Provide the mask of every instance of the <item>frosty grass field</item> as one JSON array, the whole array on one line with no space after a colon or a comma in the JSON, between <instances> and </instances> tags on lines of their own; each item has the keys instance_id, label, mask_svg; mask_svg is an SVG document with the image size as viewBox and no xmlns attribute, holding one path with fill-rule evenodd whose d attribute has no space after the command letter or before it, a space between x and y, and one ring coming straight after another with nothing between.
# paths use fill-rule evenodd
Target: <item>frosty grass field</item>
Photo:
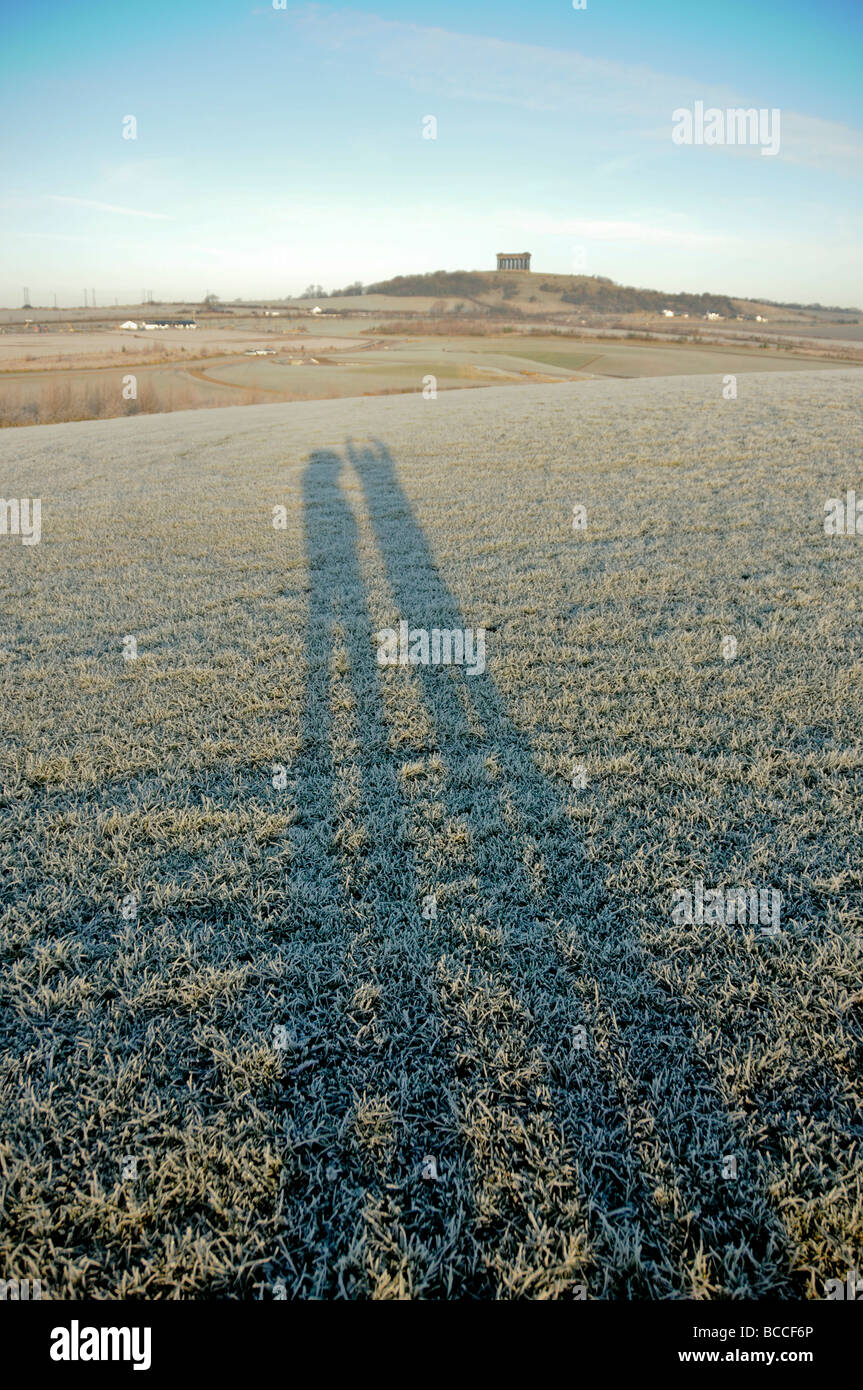
<instances>
[{"instance_id":1,"label":"frosty grass field","mask_svg":"<svg viewBox=\"0 0 863 1390\"><path fill-rule=\"evenodd\" d=\"M42 542L2 536L3 824L0 1275L42 1279L44 1297L244 1298L823 1298L825 1281L861 1266L861 799L863 537L824 535L825 500L863 486L859 372L741 376L736 400L724 400L719 376L586 383L194 412L3 432L0 447L4 496L42 498ZM375 633L402 620L417 628L485 628L488 669L470 678L458 666L379 666ZM673 920L673 896L698 884L780 891L781 930Z\"/></svg>"}]
</instances>

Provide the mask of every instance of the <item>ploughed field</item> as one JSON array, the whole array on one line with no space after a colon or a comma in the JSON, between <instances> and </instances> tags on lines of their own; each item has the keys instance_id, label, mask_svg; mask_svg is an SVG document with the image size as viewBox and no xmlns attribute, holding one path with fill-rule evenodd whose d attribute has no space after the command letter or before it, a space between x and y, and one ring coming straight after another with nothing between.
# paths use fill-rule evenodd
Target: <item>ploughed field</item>
<instances>
[{"instance_id":1,"label":"ploughed field","mask_svg":"<svg viewBox=\"0 0 863 1390\"><path fill-rule=\"evenodd\" d=\"M0 475L6 499L42 498L39 543L3 534L3 895L0 910L0 1274L42 1280L43 1298L814 1298L861 1263L861 635L863 536L824 534L825 502L863 488L859 373L841 370L743 375L727 400L721 375L570 383L234 408L4 431ZM423 632L484 633L484 664L380 664L378 633L405 624L416 656Z\"/></svg>"}]
</instances>

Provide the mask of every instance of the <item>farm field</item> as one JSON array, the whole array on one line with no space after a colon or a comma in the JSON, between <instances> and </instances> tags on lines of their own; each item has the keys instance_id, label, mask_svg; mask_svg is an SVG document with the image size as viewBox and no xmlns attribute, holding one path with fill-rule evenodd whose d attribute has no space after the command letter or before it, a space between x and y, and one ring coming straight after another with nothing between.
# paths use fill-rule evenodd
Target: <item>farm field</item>
<instances>
[{"instance_id":1,"label":"farm field","mask_svg":"<svg viewBox=\"0 0 863 1390\"><path fill-rule=\"evenodd\" d=\"M594 377L625 377L848 369L849 361L749 343L631 342L612 337L590 341L544 332L501 332L478 335L431 332L420 322L408 332L382 333L373 321L337 320L325 327L299 325L289 329L280 324L206 327L192 333L180 331L140 332L6 333L0 340L0 425L22 425L225 406L391 394L467 388L587 379ZM123 395L133 381L134 396Z\"/></svg>"},{"instance_id":2,"label":"farm field","mask_svg":"<svg viewBox=\"0 0 863 1390\"><path fill-rule=\"evenodd\" d=\"M863 1260L861 775L863 538L824 535L824 501L863 488L859 371L783 360L740 375L736 400L721 393L735 353L698 352L704 374L653 376L651 348L612 343L603 359L637 380L584 379L598 367L559 343L488 344L486 365L565 378L467 391L272 404L6 430L0 439L3 494L42 499L40 544L2 535L4 614L0 671L4 708L0 1018L0 1266L55 1298L694 1299L816 1299ZM485 630L486 667L378 664L377 632L411 627ZM674 919L673 896L701 885L779 891L781 927ZM421 371L421 352L409 345L370 372Z\"/></svg>"}]
</instances>

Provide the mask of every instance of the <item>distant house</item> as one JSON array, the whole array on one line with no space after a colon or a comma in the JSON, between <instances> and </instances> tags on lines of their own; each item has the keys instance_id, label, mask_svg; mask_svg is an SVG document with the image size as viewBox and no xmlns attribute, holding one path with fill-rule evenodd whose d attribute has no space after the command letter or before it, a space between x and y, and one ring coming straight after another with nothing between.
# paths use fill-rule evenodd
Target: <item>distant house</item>
<instances>
[{"instance_id":1,"label":"distant house","mask_svg":"<svg viewBox=\"0 0 863 1390\"><path fill-rule=\"evenodd\" d=\"M669 309L663 309L661 314L665 317L670 318L674 318L674 311Z\"/></svg>"},{"instance_id":2,"label":"distant house","mask_svg":"<svg viewBox=\"0 0 863 1390\"><path fill-rule=\"evenodd\" d=\"M313 314L319 315L323 312L320 307L316 306L309 311Z\"/></svg>"}]
</instances>

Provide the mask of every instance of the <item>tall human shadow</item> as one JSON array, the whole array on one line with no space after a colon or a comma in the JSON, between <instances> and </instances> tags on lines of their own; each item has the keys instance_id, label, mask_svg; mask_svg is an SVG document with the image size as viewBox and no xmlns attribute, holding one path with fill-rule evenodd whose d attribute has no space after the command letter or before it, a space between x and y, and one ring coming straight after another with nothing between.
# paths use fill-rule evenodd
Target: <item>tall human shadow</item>
<instances>
[{"instance_id":1,"label":"tall human shadow","mask_svg":"<svg viewBox=\"0 0 863 1390\"><path fill-rule=\"evenodd\" d=\"M452 1057L434 1022L434 976L423 955L426 943L413 857L408 846L397 759L390 751L367 596L360 567L356 521L338 482L345 459L323 449L310 455L302 482L308 586L305 650L306 676L298 752L290 767L290 793L296 816L291 836L289 941L299 969L292 976L288 1013L309 1060L295 1072L288 1068L282 1101L298 1151L303 1155L286 1211L285 1245L294 1274L315 1297L362 1292L362 1258L345 1259L345 1251L359 1249L364 1209L371 1202L377 1221L390 1221L430 1268L416 1272L427 1290L444 1291L444 1272L436 1269L433 1250L440 1230L440 1198L431 1185L416 1181L422 1157L431 1151L454 1171L457 1156L442 1149L440 1135L452 1130ZM361 779L362 852L353 855L343 842L344 815L337 798L339 733L333 710L333 663L337 650L348 657L343 673L355 706L354 735L340 757ZM396 1112L391 1133L377 1156L356 1140L357 1107L393 1097ZM397 1213L382 1217L393 1192L400 1194Z\"/></svg>"},{"instance_id":2,"label":"tall human shadow","mask_svg":"<svg viewBox=\"0 0 863 1390\"><path fill-rule=\"evenodd\" d=\"M527 737L513 725L490 671L468 678L458 667L412 666L435 724L439 750L450 771L445 795L449 815L470 825L478 888L469 909L505 930L506 960L501 960L530 1011L536 1043L548 1063L547 1079L568 1144L580 1158L582 1185L589 1191L598 1246L613 1249L615 1217L624 1211L639 1229L642 1263L659 1269L674 1244L674 1265L689 1264L700 1249L711 1258L714 1277L733 1286L736 1277L724 1260L727 1249L734 1252L738 1270L754 1276L763 1257L775 1266L788 1241L784 1227L755 1177L744 1191L719 1179L722 1157L736 1153L743 1166L757 1162L757 1155L746 1153L707 1063L695 1045L692 1007L660 986L636 924L641 905L613 901L570 826L562 798L540 770ZM415 628L472 628L440 573L384 444L360 448L349 441L345 450L359 478L399 615ZM654 1188L636 1154L634 1132L658 1135L664 1179L679 1192L687 1218L680 1222L657 1204ZM596 1054L571 1060L572 1027L598 1021L601 1015L615 1036L614 1051L624 1050L623 1079ZM546 862L545 888L538 894L522 859L526 830ZM581 960L576 969L553 938L552 923L575 929ZM492 780L477 773L483 757L493 755L503 775ZM472 705L482 724L481 736L472 731L465 709ZM687 1288L678 1283L665 1296L686 1297ZM774 1296L789 1295L791 1284L770 1289ZM597 1012L584 1003L596 991ZM521 827L513 830L513 804Z\"/></svg>"}]
</instances>

